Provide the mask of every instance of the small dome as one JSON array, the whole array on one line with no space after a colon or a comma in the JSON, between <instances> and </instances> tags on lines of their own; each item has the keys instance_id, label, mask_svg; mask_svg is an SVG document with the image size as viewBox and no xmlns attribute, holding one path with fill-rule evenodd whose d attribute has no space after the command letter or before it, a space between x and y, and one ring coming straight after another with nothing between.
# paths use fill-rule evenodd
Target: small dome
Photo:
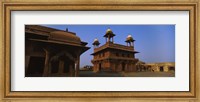
<instances>
[{"instance_id":1,"label":"small dome","mask_svg":"<svg viewBox=\"0 0 200 102\"><path fill-rule=\"evenodd\" d=\"M94 39L93 44L94 45L99 45L100 44L98 40L99 39Z\"/></svg>"},{"instance_id":2,"label":"small dome","mask_svg":"<svg viewBox=\"0 0 200 102\"><path fill-rule=\"evenodd\" d=\"M128 35L126 39L126 42L131 42L135 41L131 35Z\"/></svg>"},{"instance_id":3,"label":"small dome","mask_svg":"<svg viewBox=\"0 0 200 102\"><path fill-rule=\"evenodd\" d=\"M108 28L106 32L106 33L110 33L113 34L112 30L109 28Z\"/></svg>"},{"instance_id":4,"label":"small dome","mask_svg":"<svg viewBox=\"0 0 200 102\"><path fill-rule=\"evenodd\" d=\"M97 37L95 40L94 38L94 42L98 41Z\"/></svg>"},{"instance_id":5,"label":"small dome","mask_svg":"<svg viewBox=\"0 0 200 102\"><path fill-rule=\"evenodd\" d=\"M109 27L106 31L106 35L105 33L104 37L108 37L108 36L112 37L115 36L115 35Z\"/></svg>"},{"instance_id":6,"label":"small dome","mask_svg":"<svg viewBox=\"0 0 200 102\"><path fill-rule=\"evenodd\" d=\"M50 35L49 39L58 41L65 42L74 43L81 44L81 39L79 37L75 35L75 33L66 32L62 31L53 31L55 32L51 32Z\"/></svg>"}]
</instances>

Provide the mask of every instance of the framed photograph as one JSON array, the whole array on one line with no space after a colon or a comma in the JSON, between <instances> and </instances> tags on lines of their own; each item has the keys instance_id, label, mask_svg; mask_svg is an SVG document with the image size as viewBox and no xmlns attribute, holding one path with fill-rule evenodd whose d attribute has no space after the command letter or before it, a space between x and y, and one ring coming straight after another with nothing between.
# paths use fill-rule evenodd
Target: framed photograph
<instances>
[{"instance_id":1,"label":"framed photograph","mask_svg":"<svg viewBox=\"0 0 200 102\"><path fill-rule=\"evenodd\" d=\"M47 0L42 2L1 2L2 8L2 26L1 45L2 51L1 55L3 64L1 70L3 84L1 93L4 99L17 99L32 98L36 99L41 98L74 98L87 101L88 98L124 98L122 99L132 98L132 101L138 98L151 98L176 99L181 98L189 101L198 99L198 76L198 35L199 31L197 28L199 24L198 19L199 1L175 2L152 1L147 3L138 1L95 1L70 1L52 2Z\"/></svg>"}]
</instances>

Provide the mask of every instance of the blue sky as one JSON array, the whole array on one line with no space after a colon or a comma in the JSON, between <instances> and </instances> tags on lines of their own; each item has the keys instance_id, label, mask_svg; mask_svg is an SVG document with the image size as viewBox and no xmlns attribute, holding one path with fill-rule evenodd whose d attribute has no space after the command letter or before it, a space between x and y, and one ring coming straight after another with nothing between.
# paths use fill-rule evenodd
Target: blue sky
<instances>
[{"instance_id":1,"label":"blue sky","mask_svg":"<svg viewBox=\"0 0 200 102\"><path fill-rule=\"evenodd\" d=\"M101 44L99 45L101 46L106 43L105 42L105 38L103 36L108 28L110 28L116 36L114 38L114 42L119 44L126 45L125 41L126 37L130 34L136 41L134 42L135 50L139 52L141 52L136 54L136 58L147 63L156 62L175 62L175 25L43 25L45 26L62 30L65 30L67 27L69 31L77 33L75 34L80 37L82 41L88 42L88 43L87 47L92 47L81 55L81 59L80 66L82 67L86 65L92 65L91 61L93 57L94 56L90 55L93 51L93 46L92 44L94 39L97 38Z\"/></svg>"}]
</instances>

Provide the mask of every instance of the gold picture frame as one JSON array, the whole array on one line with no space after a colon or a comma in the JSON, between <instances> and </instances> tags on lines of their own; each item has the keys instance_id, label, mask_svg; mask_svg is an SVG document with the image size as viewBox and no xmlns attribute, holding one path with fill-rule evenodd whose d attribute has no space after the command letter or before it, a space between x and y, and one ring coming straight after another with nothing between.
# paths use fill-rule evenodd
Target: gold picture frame
<instances>
[{"instance_id":1,"label":"gold picture frame","mask_svg":"<svg viewBox=\"0 0 200 102\"><path fill-rule=\"evenodd\" d=\"M1 42L0 46L1 48L1 62L2 64L0 70L0 77L1 83L0 99L6 100L25 99L29 98L40 99L46 99L48 100L52 98L57 98L55 99L63 98L67 98L72 101L77 101L88 100L92 101L88 98L95 98L101 101L105 101L106 98L108 102L109 101L113 101L117 98L122 98L119 100L130 101L137 100L138 98L143 99L138 101L144 101L148 98L155 99L155 98L162 99L176 99L172 101L183 101L181 100L190 101L199 101L199 73L198 64L199 60L199 56L198 52L199 48L197 45L199 45L198 38L199 38L198 33L200 33L200 29L198 29L200 19L199 8L200 4L199 0L186 0L182 1L176 0L175 1L169 0L151 0L147 2L144 0L135 0L137 1L129 0L93 0L95 1L87 0L80 1L78 0L73 1L67 0L61 0L56 2L52 0L46 0L38 2L31 0L26 1L20 0L16 0L10 1L5 0L1 2L1 9L2 13L1 14L2 18L1 29L1 36L0 34ZM11 80L10 76L11 70L10 68L11 64L10 59L11 61L11 47L10 43L11 39L10 40L11 34L11 11L23 11L28 10L32 11L37 10L37 11L41 10L46 11L74 10L79 10L83 11L87 10L95 10L99 11L101 10L106 11L104 10L127 11L133 10L146 11L155 11L153 10L160 11L189 11L189 21L190 26L189 30L190 36L189 41L190 39L190 78L189 76L190 82L190 91L182 92L11 92ZM75 100L70 99L75 97ZM103 97L105 99L99 99ZM155 100L158 101L163 101L161 100ZM61 101L66 101L62 99Z\"/></svg>"}]
</instances>

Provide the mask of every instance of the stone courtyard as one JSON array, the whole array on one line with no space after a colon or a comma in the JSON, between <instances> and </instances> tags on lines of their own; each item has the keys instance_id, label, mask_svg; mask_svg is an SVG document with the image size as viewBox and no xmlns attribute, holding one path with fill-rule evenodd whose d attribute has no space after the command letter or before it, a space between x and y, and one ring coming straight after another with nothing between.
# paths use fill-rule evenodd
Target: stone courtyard
<instances>
[{"instance_id":1,"label":"stone courtyard","mask_svg":"<svg viewBox=\"0 0 200 102\"><path fill-rule=\"evenodd\" d=\"M175 72L101 72L103 71L96 73L92 71L80 71L79 76L80 77L175 77Z\"/></svg>"}]
</instances>

